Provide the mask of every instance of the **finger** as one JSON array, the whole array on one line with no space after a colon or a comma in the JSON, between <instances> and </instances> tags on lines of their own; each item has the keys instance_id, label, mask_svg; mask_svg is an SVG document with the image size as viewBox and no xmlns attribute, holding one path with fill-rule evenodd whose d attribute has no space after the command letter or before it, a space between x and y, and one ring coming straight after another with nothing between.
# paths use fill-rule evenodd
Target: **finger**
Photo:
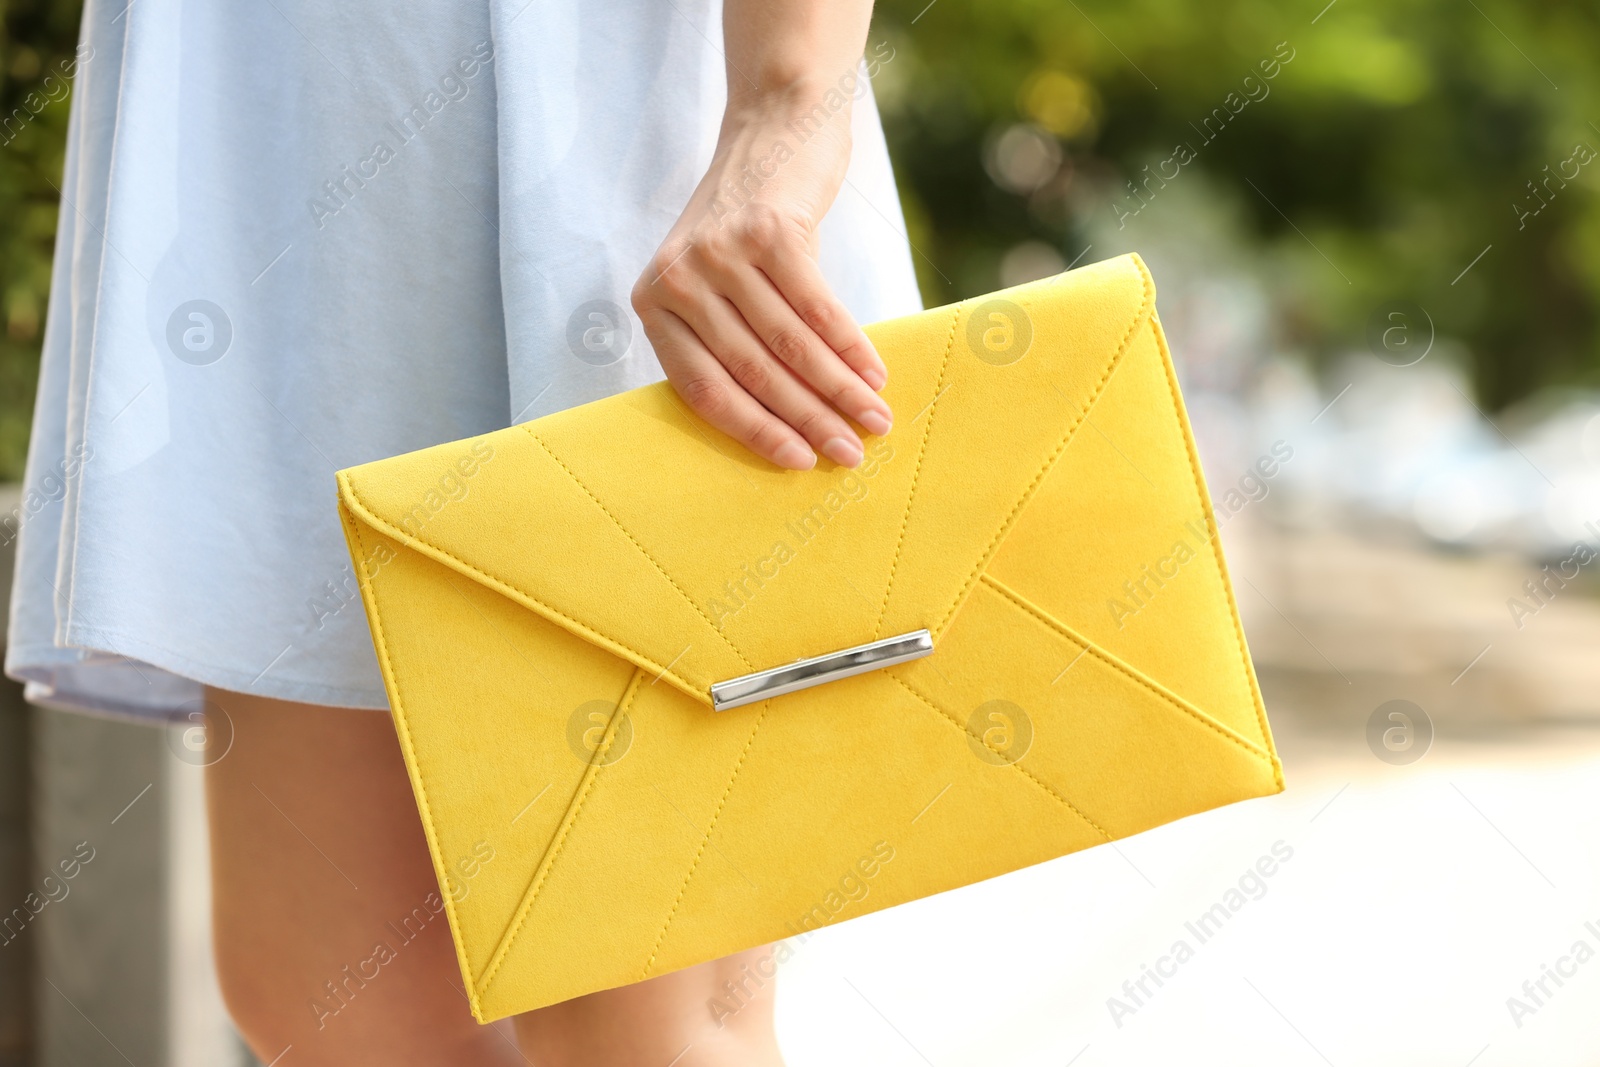
<instances>
[{"instance_id":1,"label":"finger","mask_svg":"<svg viewBox=\"0 0 1600 1067\"><path fill-rule=\"evenodd\" d=\"M870 432L880 436L889 432L893 418L887 402L872 389L867 381L806 324L764 273L748 267L729 271L726 280L729 298L752 332L766 348L822 398Z\"/></svg>"},{"instance_id":2,"label":"finger","mask_svg":"<svg viewBox=\"0 0 1600 1067\"><path fill-rule=\"evenodd\" d=\"M845 420L765 347L730 301L713 291L703 290L696 299L671 306L740 387L800 434L817 450L842 466L855 467L863 457L862 442ZM858 380L858 387L870 394Z\"/></svg>"},{"instance_id":3,"label":"finger","mask_svg":"<svg viewBox=\"0 0 1600 1067\"><path fill-rule=\"evenodd\" d=\"M810 255L787 246L773 245L768 248L757 265L807 326L874 390L881 390L887 380L887 368L872 344L843 303L837 298L816 262Z\"/></svg>"},{"instance_id":4,"label":"finger","mask_svg":"<svg viewBox=\"0 0 1600 1067\"><path fill-rule=\"evenodd\" d=\"M860 437L838 412L794 371L767 348L735 306L722 296L705 309L706 326L696 330L735 380L768 409L805 437L812 447L840 466L856 467L865 453ZM875 399L875 395L856 378L855 387ZM838 365L841 377L854 378L842 365ZM837 356L826 354L837 366ZM885 413L879 416L887 426Z\"/></svg>"},{"instance_id":5,"label":"finger","mask_svg":"<svg viewBox=\"0 0 1600 1067\"><path fill-rule=\"evenodd\" d=\"M664 308L641 310L641 321L670 383L689 407L717 429L778 466L796 470L806 470L815 466L816 456L797 432L762 406L735 381L682 319Z\"/></svg>"}]
</instances>

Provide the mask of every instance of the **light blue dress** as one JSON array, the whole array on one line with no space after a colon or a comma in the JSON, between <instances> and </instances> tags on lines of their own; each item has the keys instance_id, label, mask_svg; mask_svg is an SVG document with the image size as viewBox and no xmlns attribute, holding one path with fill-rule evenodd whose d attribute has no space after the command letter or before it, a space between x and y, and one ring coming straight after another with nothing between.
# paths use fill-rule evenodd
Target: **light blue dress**
<instances>
[{"instance_id":1,"label":"light blue dress","mask_svg":"<svg viewBox=\"0 0 1600 1067\"><path fill-rule=\"evenodd\" d=\"M385 708L385 698L335 510L336 469L493 429L660 379L661 372L628 305L628 291L709 164L725 94L719 4L705 0L431 0L422 3L152 0L88 0L74 93L50 309L26 482L6 668L38 703L110 714L171 717L196 706L201 685L317 704ZM920 308L895 186L868 80L841 70L841 86L856 93L850 173L820 232L821 269L863 323Z\"/></svg>"}]
</instances>

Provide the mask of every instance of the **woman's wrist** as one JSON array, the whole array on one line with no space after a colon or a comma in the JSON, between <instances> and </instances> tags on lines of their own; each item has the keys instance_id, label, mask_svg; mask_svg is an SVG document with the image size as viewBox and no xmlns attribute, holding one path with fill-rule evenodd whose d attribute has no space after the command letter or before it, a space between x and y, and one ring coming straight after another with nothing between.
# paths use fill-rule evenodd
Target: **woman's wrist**
<instances>
[{"instance_id":1,"label":"woman's wrist","mask_svg":"<svg viewBox=\"0 0 1600 1067\"><path fill-rule=\"evenodd\" d=\"M826 132L828 141L841 147L849 144L851 125L851 107L855 94L847 76L841 86L839 77L812 76L756 89L748 87L739 92L730 92L719 134L720 145L729 146L767 131L788 141L792 150Z\"/></svg>"},{"instance_id":2,"label":"woman's wrist","mask_svg":"<svg viewBox=\"0 0 1600 1067\"><path fill-rule=\"evenodd\" d=\"M730 91L725 109L725 124L739 126L760 126L808 119L813 122L828 121L842 116L847 126L854 95L849 84L841 88L838 76L830 78L810 77L782 84Z\"/></svg>"},{"instance_id":3,"label":"woman's wrist","mask_svg":"<svg viewBox=\"0 0 1600 1067\"><path fill-rule=\"evenodd\" d=\"M826 69L812 63L802 68L796 67L769 69L746 73L730 68L728 79L728 105L730 109L760 110L808 107L820 100L831 89L836 89L841 78L847 76L853 68L847 63L840 70Z\"/></svg>"}]
</instances>

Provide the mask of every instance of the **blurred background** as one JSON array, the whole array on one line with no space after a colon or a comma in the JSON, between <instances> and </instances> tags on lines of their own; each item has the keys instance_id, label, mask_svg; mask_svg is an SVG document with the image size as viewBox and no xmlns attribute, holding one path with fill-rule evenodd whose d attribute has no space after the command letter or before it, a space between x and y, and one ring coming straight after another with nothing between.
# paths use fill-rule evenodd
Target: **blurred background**
<instances>
[{"instance_id":1,"label":"blurred background","mask_svg":"<svg viewBox=\"0 0 1600 1067\"><path fill-rule=\"evenodd\" d=\"M1134 250L1150 263L1290 789L1121 843L830 929L808 940L785 971L780 1023L791 1064L1346 1064L1595 1066L1600 1058L1600 786L1600 10L1588 5L1500 0L1214 0L881 0L868 49L926 303L932 306ZM246 1063L219 1012L207 965L197 771L159 731L26 709L8 689L0 724L0 898L8 911L89 826L114 826L83 883L0 946L0 1064ZM20 478L36 373L68 104L45 80L73 52L78 14L72 2L10 0L0 8L0 478ZM1149 968L1264 855L1293 855L1174 976L1139 984Z\"/></svg>"}]
</instances>

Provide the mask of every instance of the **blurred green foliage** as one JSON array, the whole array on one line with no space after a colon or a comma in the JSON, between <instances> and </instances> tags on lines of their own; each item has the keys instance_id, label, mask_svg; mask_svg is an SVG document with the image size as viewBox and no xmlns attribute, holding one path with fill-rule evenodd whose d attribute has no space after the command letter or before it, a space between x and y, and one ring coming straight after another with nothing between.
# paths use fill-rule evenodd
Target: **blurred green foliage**
<instances>
[{"instance_id":1,"label":"blurred green foliage","mask_svg":"<svg viewBox=\"0 0 1600 1067\"><path fill-rule=\"evenodd\" d=\"M1237 207L1268 271L1287 345L1321 356L1364 345L1368 318L1384 302L1409 299L1429 310L1440 333L1463 342L1481 399L1496 409L1550 384L1600 384L1600 162L1576 163L1573 148L1600 149L1600 6L1548 0L1366 0L1211 0L880 0L872 34L896 49L876 80L928 301L968 296L996 286L1005 249L1029 239L1050 243L1069 262L1082 250L1093 215L1115 227L1119 213L1139 206L1126 181L1143 179L1185 143L1196 149L1193 162L1163 171L1185 183L1196 168ZM1045 129L1061 147L1061 169L1034 191L1005 191L990 177L999 132L1020 122ZM1282 43L1294 54L1269 82L1259 67ZM1154 180L1145 227L1174 207ZM1204 119L1219 107L1230 120L1208 144Z\"/></svg>"},{"instance_id":2,"label":"blurred green foliage","mask_svg":"<svg viewBox=\"0 0 1600 1067\"><path fill-rule=\"evenodd\" d=\"M39 351L46 307L69 108L59 81L45 82L70 57L77 42L79 3L54 0L0 0L0 479L21 478L37 378Z\"/></svg>"},{"instance_id":3,"label":"blurred green foliage","mask_svg":"<svg viewBox=\"0 0 1600 1067\"><path fill-rule=\"evenodd\" d=\"M1188 182L1201 170L1209 187L1231 192L1269 271L1287 345L1323 356L1363 345L1368 318L1381 303L1410 299L1428 309L1441 333L1463 341L1481 398L1495 409L1553 384L1600 384L1600 160L1575 164L1575 145L1600 150L1600 7L1545 0L1303 0L1274 5L1255 0L880 0L872 37L894 50L875 78L925 292L931 304L999 285L1002 257L1023 242L1044 242L1069 262L1082 251L1092 222L1110 224L1148 199L1147 224L1173 208L1162 181ZM64 102L47 105L0 144L0 478L20 474L37 369L68 110ZM12 115L73 50L79 4L65 0L0 0L0 120ZM1264 66L1290 52L1269 79Z\"/></svg>"}]
</instances>

